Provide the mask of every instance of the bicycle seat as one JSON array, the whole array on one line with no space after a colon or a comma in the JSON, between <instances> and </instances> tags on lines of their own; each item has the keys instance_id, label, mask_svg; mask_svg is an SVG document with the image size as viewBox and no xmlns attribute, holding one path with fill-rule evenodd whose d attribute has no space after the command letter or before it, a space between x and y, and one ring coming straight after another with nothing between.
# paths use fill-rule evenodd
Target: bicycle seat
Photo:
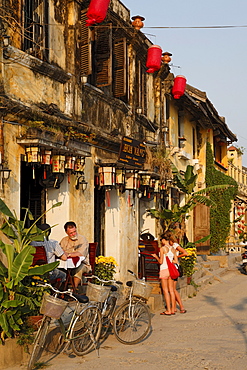
<instances>
[{"instance_id":1,"label":"bicycle seat","mask_svg":"<svg viewBox=\"0 0 247 370\"><path fill-rule=\"evenodd\" d=\"M111 292L116 292L118 289L116 286L112 285L110 285L111 288Z\"/></svg>"},{"instance_id":2,"label":"bicycle seat","mask_svg":"<svg viewBox=\"0 0 247 370\"><path fill-rule=\"evenodd\" d=\"M126 284L128 287L131 287L133 283L133 281L127 281Z\"/></svg>"},{"instance_id":3,"label":"bicycle seat","mask_svg":"<svg viewBox=\"0 0 247 370\"><path fill-rule=\"evenodd\" d=\"M81 303L86 303L90 300L89 299L86 295L82 295L76 294L74 292L73 296Z\"/></svg>"}]
</instances>

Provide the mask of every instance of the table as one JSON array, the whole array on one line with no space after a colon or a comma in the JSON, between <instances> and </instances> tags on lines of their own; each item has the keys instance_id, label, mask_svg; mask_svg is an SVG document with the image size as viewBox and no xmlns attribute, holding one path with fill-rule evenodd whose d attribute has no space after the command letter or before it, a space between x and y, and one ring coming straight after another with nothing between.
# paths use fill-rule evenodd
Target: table
<instances>
[{"instance_id":1,"label":"table","mask_svg":"<svg viewBox=\"0 0 247 370\"><path fill-rule=\"evenodd\" d=\"M84 259L85 261L85 257L84 256L80 256L78 261L77 260L76 266L74 263L72 259L73 258L68 257L66 261L60 260L60 262L58 266L58 268L62 268L66 270L68 269L77 268L81 264Z\"/></svg>"}]
</instances>

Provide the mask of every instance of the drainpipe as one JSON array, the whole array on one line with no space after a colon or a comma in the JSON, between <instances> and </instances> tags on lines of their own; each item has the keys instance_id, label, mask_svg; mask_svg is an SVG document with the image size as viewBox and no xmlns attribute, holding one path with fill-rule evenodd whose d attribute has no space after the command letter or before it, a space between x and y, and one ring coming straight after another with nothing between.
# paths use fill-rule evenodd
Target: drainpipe
<instances>
[{"instance_id":1,"label":"drainpipe","mask_svg":"<svg viewBox=\"0 0 247 370\"><path fill-rule=\"evenodd\" d=\"M3 128L3 119L0 119L0 163L1 165L4 161L4 143Z\"/></svg>"}]
</instances>

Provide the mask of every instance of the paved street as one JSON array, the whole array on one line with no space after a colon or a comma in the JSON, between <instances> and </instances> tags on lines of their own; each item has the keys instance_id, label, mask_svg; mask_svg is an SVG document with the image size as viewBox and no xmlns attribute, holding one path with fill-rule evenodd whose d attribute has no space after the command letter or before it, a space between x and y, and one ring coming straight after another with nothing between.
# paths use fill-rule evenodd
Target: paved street
<instances>
[{"instance_id":1,"label":"paved street","mask_svg":"<svg viewBox=\"0 0 247 370\"><path fill-rule=\"evenodd\" d=\"M247 277L236 270L228 273L222 277L222 282L217 282L202 289L195 298L189 298L184 302L188 313L184 314L178 313L174 316L160 316L160 311L153 316L152 323L152 334L143 342L133 346L128 346L121 344L112 335L101 345L99 359L95 351L81 358L73 356L60 355L49 362L49 370L72 370L81 367L89 369L138 369L147 370L160 368L172 370L201 369L218 370L247 369ZM24 369L25 367L21 365L10 370Z\"/></svg>"}]
</instances>

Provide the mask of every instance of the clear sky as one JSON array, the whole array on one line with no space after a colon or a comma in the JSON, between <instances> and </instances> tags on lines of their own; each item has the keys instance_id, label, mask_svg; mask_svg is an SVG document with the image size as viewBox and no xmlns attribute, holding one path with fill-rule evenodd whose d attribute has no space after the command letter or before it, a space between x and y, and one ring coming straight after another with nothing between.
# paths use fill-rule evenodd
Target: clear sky
<instances>
[{"instance_id":1,"label":"clear sky","mask_svg":"<svg viewBox=\"0 0 247 370\"><path fill-rule=\"evenodd\" d=\"M232 144L236 146L245 148L243 159L243 165L247 167L247 55L247 0L209 0L205 1L199 0L179 0L175 1L157 0L150 1L146 0L120 0L130 11L131 17L135 15L141 15L145 18L143 32L153 43L162 47L163 51L168 51L173 54L171 72L175 75L181 74L185 76L188 84L206 92L207 96L218 112L220 116L224 116L229 129L238 137L238 141ZM148 27L198 27L202 26L246 26L239 27L212 29L185 29L161 29Z\"/></svg>"}]
</instances>

